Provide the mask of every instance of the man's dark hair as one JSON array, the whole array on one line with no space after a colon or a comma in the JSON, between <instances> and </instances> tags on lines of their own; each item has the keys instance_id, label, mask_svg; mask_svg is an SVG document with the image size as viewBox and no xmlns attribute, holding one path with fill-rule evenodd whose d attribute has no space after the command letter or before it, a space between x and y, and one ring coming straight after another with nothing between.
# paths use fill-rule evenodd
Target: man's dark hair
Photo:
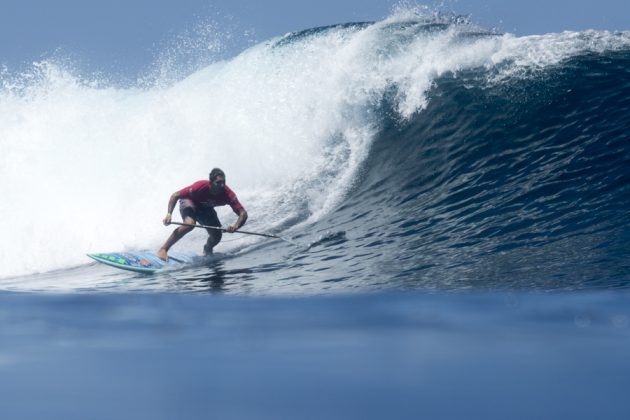
<instances>
[{"instance_id":1,"label":"man's dark hair","mask_svg":"<svg viewBox=\"0 0 630 420\"><path fill-rule=\"evenodd\" d=\"M218 176L221 176L225 178L225 174L222 169L217 168L213 168L210 173L209 176L210 181L214 181Z\"/></svg>"}]
</instances>

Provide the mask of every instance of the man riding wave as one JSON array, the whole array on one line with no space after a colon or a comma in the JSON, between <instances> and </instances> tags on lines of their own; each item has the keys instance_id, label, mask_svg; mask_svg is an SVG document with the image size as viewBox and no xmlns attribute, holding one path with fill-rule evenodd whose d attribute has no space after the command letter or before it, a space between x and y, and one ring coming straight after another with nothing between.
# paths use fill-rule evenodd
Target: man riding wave
<instances>
[{"instance_id":1,"label":"man riding wave","mask_svg":"<svg viewBox=\"0 0 630 420\"><path fill-rule=\"evenodd\" d=\"M225 230L231 233L241 228L245 223L248 217L247 212L238 200L237 195L225 184L225 174L220 168L213 168L209 175L209 180L201 180L172 194L169 200L167 214L163 221L164 225L171 225L172 213L176 204L179 200L179 210L184 223L192 225L198 223L219 228L221 225L214 207L218 206L229 205L238 217L236 223L228 226ZM172 233L158 252L158 256L164 261L168 261L168 251L175 243L192 230L193 226L178 226ZM211 255L214 247L220 242L223 232L219 229L207 229L209 237L204 247L204 255Z\"/></svg>"}]
</instances>

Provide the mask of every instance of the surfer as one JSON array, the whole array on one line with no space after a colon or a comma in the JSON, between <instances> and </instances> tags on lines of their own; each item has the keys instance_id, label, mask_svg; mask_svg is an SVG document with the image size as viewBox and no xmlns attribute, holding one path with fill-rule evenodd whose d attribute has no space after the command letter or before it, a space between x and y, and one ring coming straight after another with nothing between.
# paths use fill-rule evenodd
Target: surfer
<instances>
[{"instance_id":1,"label":"surfer","mask_svg":"<svg viewBox=\"0 0 630 420\"><path fill-rule=\"evenodd\" d=\"M214 207L218 206L229 205L238 216L236 223L228 226L225 230L230 233L234 232L244 225L248 217L247 212L238 200L237 195L225 184L225 174L220 168L213 168L209 175L209 180L201 180L172 194L169 200L167 214L163 221L164 225L170 225L173 211L178 200L181 217L184 223L191 224L199 223L208 226L222 227ZM190 226L178 226L172 233L158 252L158 256L164 261L168 261L168 251L176 242L194 228ZM222 231L218 229L207 229L209 237L204 247L204 255L212 254L214 247L221 241Z\"/></svg>"}]
</instances>

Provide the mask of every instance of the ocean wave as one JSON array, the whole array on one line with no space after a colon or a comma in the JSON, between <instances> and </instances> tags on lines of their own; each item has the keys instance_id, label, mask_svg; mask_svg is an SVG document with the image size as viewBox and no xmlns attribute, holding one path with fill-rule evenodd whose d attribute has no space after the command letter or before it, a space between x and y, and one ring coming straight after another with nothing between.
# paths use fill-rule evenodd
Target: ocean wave
<instances>
[{"instance_id":1,"label":"ocean wave","mask_svg":"<svg viewBox=\"0 0 630 420\"><path fill-rule=\"evenodd\" d=\"M47 61L18 76L5 69L0 75L0 134L4 149L0 157L1 195L12 198L0 204L0 228L11 240L2 245L0 277L46 271L82 264L85 252L157 247L166 234L159 224L170 193L206 175L210 168L220 165L252 217L248 228L298 233L310 226L326 226L356 219L362 229L346 229L349 238L379 236L383 242L372 247L393 267L401 253L388 248L406 238L403 255L423 252L425 257L408 257L404 270L419 266L432 248L462 261L544 240L532 228L561 233L566 225L589 229L591 205L601 218L620 221L604 193L595 201L584 197L601 190L618 198L619 190L609 187L625 180L622 170L600 166L615 156L625 163L624 134L627 90L581 91L589 86L606 87L627 79L628 33L587 32L521 37L484 30L463 19L399 11L381 22L345 24L299 32L260 43L229 60L219 61L170 83L121 87L107 80L77 74L63 64ZM602 170L591 189L570 177L586 168ZM252 245L246 238L222 244L228 252ZM197 232L177 246L195 248L199 239ZM527 210L517 217L510 205ZM578 210L571 210L572 199L578 199ZM224 222L234 216L222 211ZM568 239L570 232L553 238ZM544 190L547 180L554 191Z\"/></svg>"}]
</instances>

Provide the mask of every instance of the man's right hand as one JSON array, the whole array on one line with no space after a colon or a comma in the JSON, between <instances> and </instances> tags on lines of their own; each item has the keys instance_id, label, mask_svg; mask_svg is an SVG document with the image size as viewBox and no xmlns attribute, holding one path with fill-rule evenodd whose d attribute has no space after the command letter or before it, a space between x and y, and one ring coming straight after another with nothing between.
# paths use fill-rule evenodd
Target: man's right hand
<instances>
[{"instance_id":1,"label":"man's right hand","mask_svg":"<svg viewBox=\"0 0 630 420\"><path fill-rule=\"evenodd\" d=\"M172 216L171 213L167 213L166 217L163 219L163 223L166 227L167 226L171 224L171 220Z\"/></svg>"}]
</instances>

